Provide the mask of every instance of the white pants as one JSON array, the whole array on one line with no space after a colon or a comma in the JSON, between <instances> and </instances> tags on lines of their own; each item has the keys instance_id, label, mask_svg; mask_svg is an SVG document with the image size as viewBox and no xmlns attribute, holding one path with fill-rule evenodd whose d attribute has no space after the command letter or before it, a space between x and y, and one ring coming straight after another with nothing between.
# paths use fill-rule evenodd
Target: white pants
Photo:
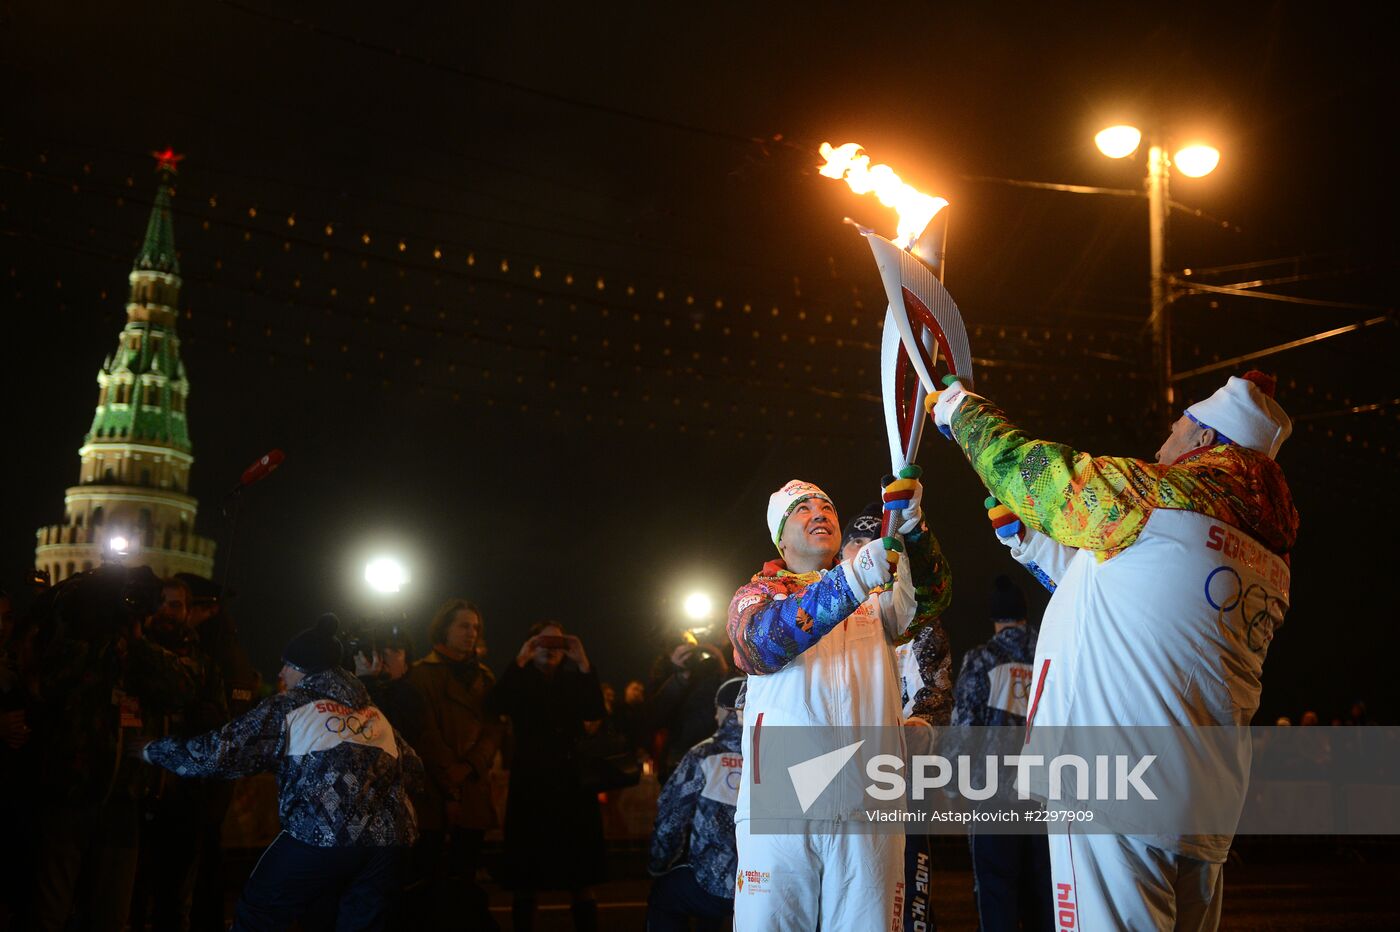
<instances>
[{"instance_id":1,"label":"white pants","mask_svg":"<svg viewBox=\"0 0 1400 932\"><path fill-rule=\"evenodd\" d=\"M738 864L734 917L735 932L812 932L818 928L835 932L888 932L903 929L904 885L903 834L750 834L747 819L736 824Z\"/></svg>"},{"instance_id":2,"label":"white pants","mask_svg":"<svg viewBox=\"0 0 1400 932\"><path fill-rule=\"evenodd\" d=\"M1055 927L1063 932L1116 932L1120 930L1215 930L1219 924L1223 893L1222 865L1181 856L1152 846L1133 836L1088 834L1073 830L1070 834L1050 833L1049 838Z\"/></svg>"}]
</instances>

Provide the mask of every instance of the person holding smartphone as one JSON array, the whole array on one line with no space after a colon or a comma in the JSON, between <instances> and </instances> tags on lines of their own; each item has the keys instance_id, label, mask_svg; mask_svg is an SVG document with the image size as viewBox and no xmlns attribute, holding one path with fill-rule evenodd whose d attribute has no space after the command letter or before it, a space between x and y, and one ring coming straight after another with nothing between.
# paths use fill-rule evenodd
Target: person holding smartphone
<instances>
[{"instance_id":1,"label":"person holding smartphone","mask_svg":"<svg viewBox=\"0 0 1400 932\"><path fill-rule=\"evenodd\" d=\"M575 745L584 732L584 723L606 716L600 684L579 638L567 634L561 624L551 621L536 624L515 658L503 672L492 693L489 707L511 719L514 743L504 830L504 881L514 891L513 929L533 929L538 889L567 889L571 892L574 927L579 930L597 930L597 905L590 886L603 880L605 853L601 813L596 796L583 787Z\"/></svg>"}]
</instances>

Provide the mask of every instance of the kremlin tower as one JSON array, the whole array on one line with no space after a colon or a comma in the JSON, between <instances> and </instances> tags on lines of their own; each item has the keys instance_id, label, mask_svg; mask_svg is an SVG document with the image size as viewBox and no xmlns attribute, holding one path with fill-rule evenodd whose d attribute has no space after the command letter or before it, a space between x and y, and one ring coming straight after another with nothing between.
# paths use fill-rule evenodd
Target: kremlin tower
<instances>
[{"instance_id":1,"label":"kremlin tower","mask_svg":"<svg viewBox=\"0 0 1400 932\"><path fill-rule=\"evenodd\" d=\"M157 154L160 182L142 245L131 271L127 318L115 352L107 358L97 376L99 392L94 420L79 451L81 466L78 484L66 490L63 521L37 531L36 567L49 572L54 583L95 566L123 551L123 563L148 566L162 578L181 571L211 577L216 543L194 533L198 502L189 495L189 476L193 461L187 416L189 384L180 355L176 328L181 284L170 207L173 180L180 157L169 151Z\"/></svg>"}]
</instances>

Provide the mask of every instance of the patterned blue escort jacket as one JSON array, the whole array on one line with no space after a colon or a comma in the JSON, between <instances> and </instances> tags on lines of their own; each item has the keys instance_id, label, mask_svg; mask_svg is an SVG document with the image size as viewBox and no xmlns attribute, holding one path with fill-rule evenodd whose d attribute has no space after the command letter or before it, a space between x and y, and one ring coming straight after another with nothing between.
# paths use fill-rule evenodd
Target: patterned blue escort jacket
<instances>
[{"instance_id":1,"label":"patterned blue escort jacket","mask_svg":"<svg viewBox=\"0 0 1400 932\"><path fill-rule=\"evenodd\" d=\"M952 722L953 726L1024 726L1037 641L1037 630L1027 625L1006 627L984 644L966 652L954 690L954 704Z\"/></svg>"},{"instance_id":2,"label":"patterned blue escort jacket","mask_svg":"<svg viewBox=\"0 0 1400 932\"><path fill-rule=\"evenodd\" d=\"M231 779L275 770L279 784L279 810L282 828L300 842L319 847L411 845L417 838L416 816L406 790L423 786L424 766L416 753L394 730L372 702L360 681L343 670L333 669L304 678L295 689L271 697L221 729L190 739L164 738L147 746L146 759L181 776Z\"/></svg>"},{"instance_id":3,"label":"patterned blue escort jacket","mask_svg":"<svg viewBox=\"0 0 1400 932\"><path fill-rule=\"evenodd\" d=\"M741 742L742 731L737 714L731 714L713 736L695 745L687 752L661 792L648 865L649 872L656 877L684 864L690 865L700 886L713 895L730 899L734 897L737 856L734 818L742 769Z\"/></svg>"}]
</instances>

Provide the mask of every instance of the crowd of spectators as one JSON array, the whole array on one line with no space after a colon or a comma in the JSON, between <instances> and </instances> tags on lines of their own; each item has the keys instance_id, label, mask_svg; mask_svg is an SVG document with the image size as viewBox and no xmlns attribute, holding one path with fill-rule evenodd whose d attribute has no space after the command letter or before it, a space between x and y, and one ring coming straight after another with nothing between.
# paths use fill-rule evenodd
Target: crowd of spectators
<instances>
[{"instance_id":1,"label":"crowd of spectators","mask_svg":"<svg viewBox=\"0 0 1400 932\"><path fill-rule=\"evenodd\" d=\"M265 681L249 661L222 589L198 575L157 578L149 569L111 564L51 586L37 577L22 612L0 591L0 797L9 843L0 847L0 929L143 929L206 932L227 928L225 847L221 835L235 792L232 777L270 769L281 781L284 835L296 734L257 745L270 702L295 690L319 689L320 708L335 696L376 709L423 767L423 780L414 782L406 759L392 778L411 802L414 843L396 864L394 891L382 920L392 927L495 928L480 881L485 837L503 828L501 855L492 873L513 895L513 929L532 928L541 890L568 890L576 929L599 927L593 886L607 877L601 800L649 772L664 780L692 747L716 732L715 694L730 672L721 648L688 643L659 657L648 685L633 679L618 690L600 681L581 640L556 621L538 623L498 674L487 664L483 612L468 599L449 599L427 624L426 651L418 656L405 625L370 638L342 626L333 634L339 657L330 670L298 666L286 652L282 677ZM301 919L306 928L336 920L334 896ZM492 774L509 774L502 819Z\"/></svg>"},{"instance_id":2,"label":"crowd of spectators","mask_svg":"<svg viewBox=\"0 0 1400 932\"><path fill-rule=\"evenodd\" d=\"M496 928L482 884L487 836L501 832L502 844L490 872L512 895L512 929L533 929L541 890L567 890L575 929L599 928L594 887L607 878L603 804L647 772L662 786L649 866L654 880L648 921L656 928L686 928L686 917L722 926L727 919L723 878L732 872L733 803L714 788L738 781L743 678L732 671L725 647L688 640L658 655L646 683L637 678L617 687L600 680L580 638L555 621L540 622L497 673L486 661L484 613L468 599L448 599L430 619L421 656L403 625L368 639L341 629L327 669L298 666L288 645L282 679L266 683L248 660L222 589L208 579L186 575L159 580L147 569L109 565L48 588L39 579L22 616L0 591L0 803L10 842L0 847L0 929L145 929L202 932L226 929L227 870L221 833L235 793L228 777L270 768L283 783L282 817L286 834L289 739L249 749L248 726L279 694L316 685L378 710L404 748L393 791L411 800L410 822L386 834L389 847L400 848L380 921L392 928L443 927ZM331 895L302 917L303 928L332 927L338 901ZM1357 701L1331 725L1371 725L1365 703ZM997 624L998 638L1025 631L1025 621ZM1295 724L1320 725L1323 718L1309 709ZM967 674L959 680L959 698L977 681ZM509 782L501 808L499 782Z\"/></svg>"}]
</instances>

